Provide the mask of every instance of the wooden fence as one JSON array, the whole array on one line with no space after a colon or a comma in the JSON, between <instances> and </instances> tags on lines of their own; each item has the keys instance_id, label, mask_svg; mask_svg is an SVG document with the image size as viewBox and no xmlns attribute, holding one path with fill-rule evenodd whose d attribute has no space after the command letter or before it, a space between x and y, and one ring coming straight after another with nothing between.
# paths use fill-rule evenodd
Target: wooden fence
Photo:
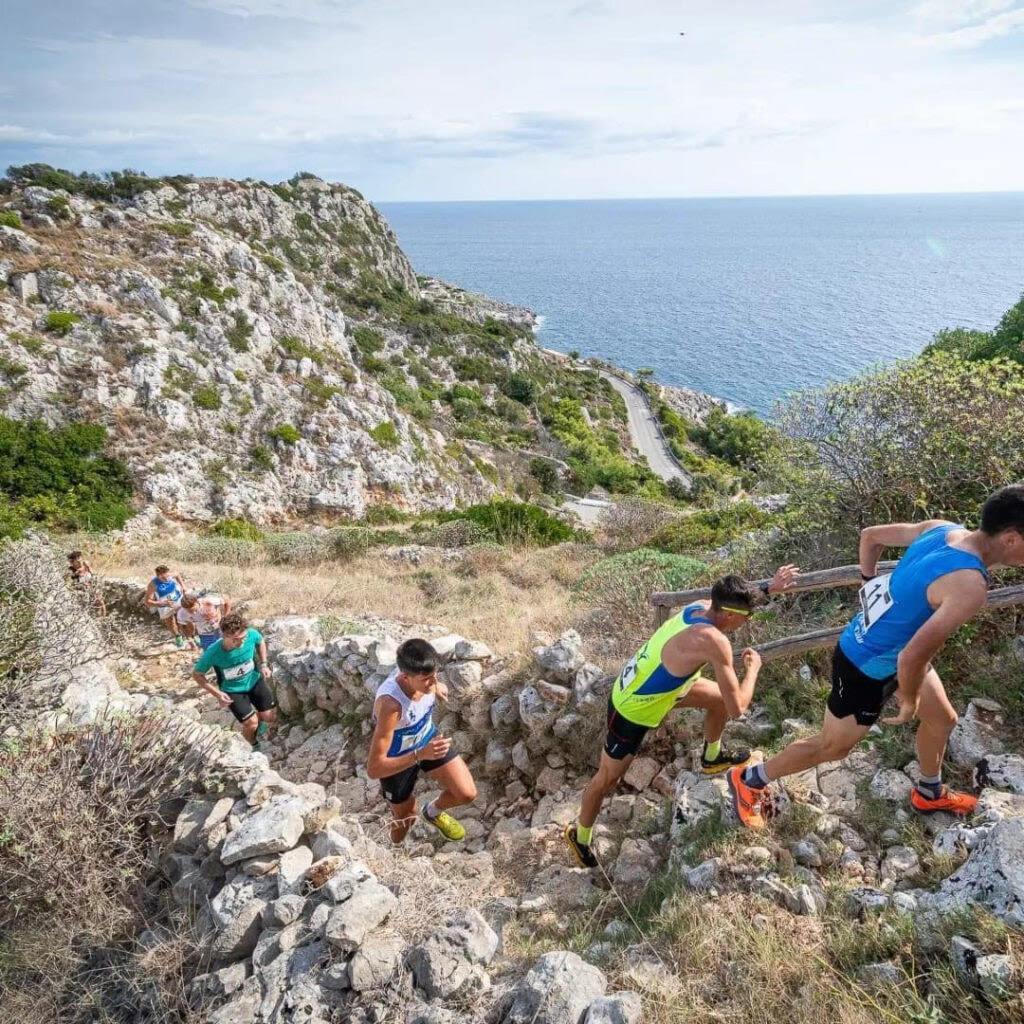
<instances>
[{"instance_id":1,"label":"wooden fence","mask_svg":"<svg viewBox=\"0 0 1024 1024\"><path fill-rule=\"evenodd\" d=\"M775 660L834 645L845 626L817 630L760 644L755 647L764 661ZM850 565L801 574L793 587L785 592L789 594L816 591L845 586L860 586L862 582L859 566ZM657 592L650 595L650 601L654 608L656 626L664 624L673 609L711 596L711 587L705 587L687 591ZM1024 603L1024 583L988 591L986 608L1000 608ZM895 561L878 562L878 572L890 572L896 565Z\"/></svg>"}]
</instances>

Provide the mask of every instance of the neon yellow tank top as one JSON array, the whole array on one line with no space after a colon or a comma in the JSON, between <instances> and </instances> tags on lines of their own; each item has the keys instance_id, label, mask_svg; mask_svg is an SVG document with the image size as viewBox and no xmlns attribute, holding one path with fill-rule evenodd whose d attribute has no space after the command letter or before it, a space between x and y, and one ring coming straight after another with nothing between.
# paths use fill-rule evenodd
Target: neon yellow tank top
<instances>
[{"instance_id":1,"label":"neon yellow tank top","mask_svg":"<svg viewBox=\"0 0 1024 1024\"><path fill-rule=\"evenodd\" d=\"M661 626L644 646L623 669L613 685L611 697L612 705L618 713L634 724L651 727L658 726L675 704L695 683L706 664L700 666L686 677L679 677L669 672L662 662L662 652L667 642L692 625L709 623L703 616L707 609L700 605L690 605Z\"/></svg>"}]
</instances>

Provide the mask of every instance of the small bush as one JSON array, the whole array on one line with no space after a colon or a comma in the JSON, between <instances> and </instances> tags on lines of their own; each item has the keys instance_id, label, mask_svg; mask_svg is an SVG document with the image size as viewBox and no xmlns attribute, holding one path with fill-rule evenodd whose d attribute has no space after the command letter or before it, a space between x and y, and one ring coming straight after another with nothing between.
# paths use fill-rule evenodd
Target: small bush
<instances>
[{"instance_id":1,"label":"small bush","mask_svg":"<svg viewBox=\"0 0 1024 1024\"><path fill-rule=\"evenodd\" d=\"M437 547L450 548L458 548L467 547L487 540L490 536L488 530L478 523L468 519L456 518L439 524L427 534L427 543Z\"/></svg>"},{"instance_id":2,"label":"small bush","mask_svg":"<svg viewBox=\"0 0 1024 1024\"><path fill-rule=\"evenodd\" d=\"M316 534L301 532L284 533L267 535L264 539L262 546L271 564L294 565L309 565L322 563L330 557L330 542L327 534Z\"/></svg>"},{"instance_id":3,"label":"small bush","mask_svg":"<svg viewBox=\"0 0 1024 1024\"><path fill-rule=\"evenodd\" d=\"M501 391L507 397L525 405L531 405L536 399L538 390L535 382L528 375L516 372L509 375L501 384Z\"/></svg>"},{"instance_id":4,"label":"small bush","mask_svg":"<svg viewBox=\"0 0 1024 1024\"><path fill-rule=\"evenodd\" d=\"M532 457L529 463L529 471L531 475L538 483L543 492L549 494L558 494L561 489L558 469L554 463L547 459L536 457Z\"/></svg>"},{"instance_id":5,"label":"small bush","mask_svg":"<svg viewBox=\"0 0 1024 1024\"><path fill-rule=\"evenodd\" d=\"M257 444L250 448L249 455L254 468L265 471L269 470L273 467L274 463L272 452L264 445Z\"/></svg>"},{"instance_id":6,"label":"small bush","mask_svg":"<svg viewBox=\"0 0 1024 1024\"><path fill-rule=\"evenodd\" d=\"M668 553L679 554L699 552L719 547L744 533L764 527L771 519L770 515L748 502L735 502L722 506L698 511L686 517L677 519L650 536L648 546Z\"/></svg>"},{"instance_id":7,"label":"small bush","mask_svg":"<svg viewBox=\"0 0 1024 1024\"><path fill-rule=\"evenodd\" d=\"M271 255L263 255L261 258L264 264L275 273L282 273L285 269L285 263L280 259Z\"/></svg>"},{"instance_id":8,"label":"small bush","mask_svg":"<svg viewBox=\"0 0 1024 1024\"><path fill-rule=\"evenodd\" d=\"M369 431L369 436L381 446L387 448L393 448L399 443L400 437L393 423L389 421L385 421L380 424Z\"/></svg>"},{"instance_id":9,"label":"small bush","mask_svg":"<svg viewBox=\"0 0 1024 1024\"><path fill-rule=\"evenodd\" d=\"M255 541L261 541L264 535L258 527L246 520L235 518L219 519L210 529L210 535L240 540Z\"/></svg>"},{"instance_id":10,"label":"small bush","mask_svg":"<svg viewBox=\"0 0 1024 1024\"><path fill-rule=\"evenodd\" d=\"M173 222L159 222L156 226L158 229L177 238L189 238L193 233L196 225L185 222L175 221Z\"/></svg>"},{"instance_id":11,"label":"small bush","mask_svg":"<svg viewBox=\"0 0 1024 1024\"><path fill-rule=\"evenodd\" d=\"M408 518L407 514L387 503L382 503L368 506L365 513L365 522L370 525L382 525L402 522Z\"/></svg>"},{"instance_id":12,"label":"small bush","mask_svg":"<svg viewBox=\"0 0 1024 1024\"><path fill-rule=\"evenodd\" d=\"M345 561L352 559L365 552L373 545L374 537L373 532L365 527L341 527L331 532L329 542L331 555L338 560Z\"/></svg>"},{"instance_id":13,"label":"small bush","mask_svg":"<svg viewBox=\"0 0 1024 1024\"><path fill-rule=\"evenodd\" d=\"M66 336L82 318L78 315L74 313L66 311L52 311L46 314L45 321L46 329L61 336Z\"/></svg>"},{"instance_id":14,"label":"small bush","mask_svg":"<svg viewBox=\"0 0 1024 1024\"><path fill-rule=\"evenodd\" d=\"M303 387L313 400L318 407L325 408L333 396L342 393L340 388L327 384L319 378L310 377L303 380Z\"/></svg>"},{"instance_id":15,"label":"small bush","mask_svg":"<svg viewBox=\"0 0 1024 1024\"><path fill-rule=\"evenodd\" d=\"M246 352L249 347L249 340L253 331L252 325L248 321L244 314L236 311L233 316L234 324L225 331L225 336L232 350L238 352Z\"/></svg>"},{"instance_id":16,"label":"small bush","mask_svg":"<svg viewBox=\"0 0 1024 1024\"><path fill-rule=\"evenodd\" d=\"M763 455L768 441L768 428L754 413L729 414L720 408L716 408L711 411L702 427L690 426L689 436L699 442L710 453L737 467L752 464L757 464Z\"/></svg>"},{"instance_id":17,"label":"small bush","mask_svg":"<svg viewBox=\"0 0 1024 1024\"><path fill-rule=\"evenodd\" d=\"M195 406L202 409L213 411L221 408L222 402L220 394L217 388L212 385L202 385L193 392L192 399Z\"/></svg>"},{"instance_id":18,"label":"small bush","mask_svg":"<svg viewBox=\"0 0 1024 1024\"><path fill-rule=\"evenodd\" d=\"M442 523L454 519L464 519L475 523L485 530L487 535L500 544L542 546L547 546L575 539L578 535L571 526L551 515L539 506L507 500L496 500L489 503L471 506L457 512L445 513L441 518Z\"/></svg>"},{"instance_id":19,"label":"small bush","mask_svg":"<svg viewBox=\"0 0 1024 1024\"><path fill-rule=\"evenodd\" d=\"M19 213L13 210L4 210L0 212L0 226L4 226L17 229L22 229L22 222Z\"/></svg>"},{"instance_id":20,"label":"small bush","mask_svg":"<svg viewBox=\"0 0 1024 1024\"><path fill-rule=\"evenodd\" d=\"M280 441L288 445L294 445L300 440L302 436L299 430L291 424L281 424L269 430L268 435L271 439Z\"/></svg>"},{"instance_id":21,"label":"small bush","mask_svg":"<svg viewBox=\"0 0 1024 1024\"><path fill-rule=\"evenodd\" d=\"M373 355L384 347L384 337L378 330L360 325L353 330L352 337L357 349L364 355Z\"/></svg>"},{"instance_id":22,"label":"small bush","mask_svg":"<svg viewBox=\"0 0 1024 1024\"><path fill-rule=\"evenodd\" d=\"M307 357L317 364L323 363L323 355L320 351L308 345L296 335L284 335L276 342L287 358L298 361Z\"/></svg>"},{"instance_id":23,"label":"small bush","mask_svg":"<svg viewBox=\"0 0 1024 1024\"><path fill-rule=\"evenodd\" d=\"M625 551L646 545L651 538L678 518L675 512L664 505L636 497L627 497L617 502L601 515L599 525L601 545L608 551Z\"/></svg>"}]
</instances>

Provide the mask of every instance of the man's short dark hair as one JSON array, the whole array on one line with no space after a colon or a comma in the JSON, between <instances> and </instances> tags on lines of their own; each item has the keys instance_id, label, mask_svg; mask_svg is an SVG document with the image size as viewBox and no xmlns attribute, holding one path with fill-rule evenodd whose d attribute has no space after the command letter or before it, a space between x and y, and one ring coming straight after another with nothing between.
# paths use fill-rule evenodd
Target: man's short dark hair
<instances>
[{"instance_id":1,"label":"man's short dark hair","mask_svg":"<svg viewBox=\"0 0 1024 1024\"><path fill-rule=\"evenodd\" d=\"M169 567L166 565L157 565L155 569L155 574L158 575L169 572Z\"/></svg>"},{"instance_id":2,"label":"man's short dark hair","mask_svg":"<svg viewBox=\"0 0 1024 1024\"><path fill-rule=\"evenodd\" d=\"M1015 483L1004 487L991 494L982 507L980 527L985 534L991 536L1008 529L1014 529L1024 535L1024 483Z\"/></svg>"},{"instance_id":3,"label":"man's short dark hair","mask_svg":"<svg viewBox=\"0 0 1024 1024\"><path fill-rule=\"evenodd\" d=\"M81 550L77 550L69 552L67 556L68 560L77 560L83 558Z\"/></svg>"},{"instance_id":4,"label":"man's short dark hair","mask_svg":"<svg viewBox=\"0 0 1024 1024\"><path fill-rule=\"evenodd\" d=\"M420 638L413 638L406 641L398 648L396 658L398 666L403 672L412 675L426 675L432 673L438 668L440 660L438 653L428 641Z\"/></svg>"},{"instance_id":5,"label":"man's short dark hair","mask_svg":"<svg viewBox=\"0 0 1024 1024\"><path fill-rule=\"evenodd\" d=\"M737 574L728 574L718 580L713 584L711 594L712 608L719 611L724 607L737 608L746 611L750 611L761 602L761 593L758 588Z\"/></svg>"},{"instance_id":6,"label":"man's short dark hair","mask_svg":"<svg viewBox=\"0 0 1024 1024\"><path fill-rule=\"evenodd\" d=\"M231 612L223 617L220 624L221 631L223 635L234 635L248 629L248 623L244 615L239 612Z\"/></svg>"}]
</instances>

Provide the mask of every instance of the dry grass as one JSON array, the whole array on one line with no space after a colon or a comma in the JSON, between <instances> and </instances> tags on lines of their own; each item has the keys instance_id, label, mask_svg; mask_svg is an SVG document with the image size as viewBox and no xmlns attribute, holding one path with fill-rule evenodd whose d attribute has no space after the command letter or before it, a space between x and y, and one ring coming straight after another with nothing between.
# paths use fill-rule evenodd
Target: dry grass
<instances>
[{"instance_id":1,"label":"dry grass","mask_svg":"<svg viewBox=\"0 0 1024 1024\"><path fill-rule=\"evenodd\" d=\"M137 577L147 581L159 560L183 569L187 583L195 582L230 595L235 600L256 600L260 616L282 613L331 615L340 619L379 616L407 623L438 625L486 643L500 653L528 650L531 631L540 630L557 633L571 625L574 611L571 587L596 556L593 550L576 544L544 549L470 549L462 563L413 565L373 552L342 564L333 560L299 567L264 564L241 566L208 561L184 564L174 556L186 542L162 542L88 549L92 568L101 575Z\"/></svg>"}]
</instances>

